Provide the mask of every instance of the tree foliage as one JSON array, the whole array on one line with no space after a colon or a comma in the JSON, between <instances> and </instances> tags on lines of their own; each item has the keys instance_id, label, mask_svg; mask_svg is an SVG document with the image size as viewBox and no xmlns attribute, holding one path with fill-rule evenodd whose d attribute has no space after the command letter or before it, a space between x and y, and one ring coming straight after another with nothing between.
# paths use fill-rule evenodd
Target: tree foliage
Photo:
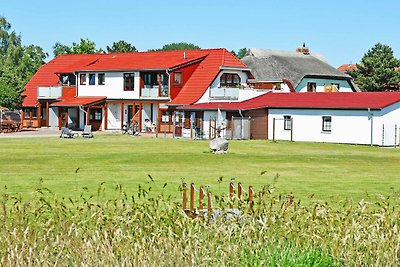
<instances>
[{"instance_id":1,"label":"tree foliage","mask_svg":"<svg viewBox=\"0 0 400 267\"><path fill-rule=\"evenodd\" d=\"M376 91L399 90L400 82L400 72L395 70L396 67L400 66L400 61L394 57L393 51L389 46L378 43L366 53L361 60L361 63L356 65L358 67L354 70L348 71L348 74L352 76L361 90L366 91Z\"/></svg>"},{"instance_id":2,"label":"tree foliage","mask_svg":"<svg viewBox=\"0 0 400 267\"><path fill-rule=\"evenodd\" d=\"M57 56L61 54L88 54L101 53L105 52L101 49L97 49L96 47L96 43L88 39L85 39L81 38L79 43L77 43L73 42L71 47L68 46L60 43L61 42L56 42L54 46L53 45L53 50L54 56Z\"/></svg>"},{"instance_id":3,"label":"tree foliage","mask_svg":"<svg viewBox=\"0 0 400 267\"><path fill-rule=\"evenodd\" d=\"M107 49L106 47L108 53L123 52L137 52L137 51L136 47L129 43L125 41L121 40L117 42L113 42L112 46L111 47L107 46Z\"/></svg>"},{"instance_id":4,"label":"tree foliage","mask_svg":"<svg viewBox=\"0 0 400 267\"><path fill-rule=\"evenodd\" d=\"M45 59L48 55L39 47L34 45L22 46L21 41L21 36L14 31L11 31L11 25L4 17L0 17L0 106L4 106L10 108L15 108L21 106L23 98L21 94L24 90L25 85L44 62Z\"/></svg>"},{"instance_id":5,"label":"tree foliage","mask_svg":"<svg viewBox=\"0 0 400 267\"><path fill-rule=\"evenodd\" d=\"M200 47L194 44L183 42L179 42L181 43L175 43L165 44L162 48L158 49L150 50L148 51L160 51L177 50L192 50L201 49Z\"/></svg>"},{"instance_id":6,"label":"tree foliage","mask_svg":"<svg viewBox=\"0 0 400 267\"><path fill-rule=\"evenodd\" d=\"M237 53L233 50L230 52L238 58L241 59L245 56L248 50L247 48L242 48L240 49L239 49Z\"/></svg>"}]
</instances>

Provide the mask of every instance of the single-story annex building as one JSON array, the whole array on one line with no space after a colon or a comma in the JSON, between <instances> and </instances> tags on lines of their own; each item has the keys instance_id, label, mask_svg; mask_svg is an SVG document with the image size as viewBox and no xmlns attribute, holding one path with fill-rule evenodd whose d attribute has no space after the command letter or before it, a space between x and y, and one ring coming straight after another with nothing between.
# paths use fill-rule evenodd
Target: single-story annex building
<instances>
[{"instance_id":1,"label":"single-story annex building","mask_svg":"<svg viewBox=\"0 0 400 267\"><path fill-rule=\"evenodd\" d=\"M307 93L277 93L271 92L242 102L220 102L200 103L181 107L177 109L188 112L207 112L212 114L215 119L218 115L218 111L223 117L227 130L229 130L232 117L250 117L250 139L266 139L337 143L360 144L387 146L399 146L400 106L400 92L379 92Z\"/></svg>"}]
</instances>

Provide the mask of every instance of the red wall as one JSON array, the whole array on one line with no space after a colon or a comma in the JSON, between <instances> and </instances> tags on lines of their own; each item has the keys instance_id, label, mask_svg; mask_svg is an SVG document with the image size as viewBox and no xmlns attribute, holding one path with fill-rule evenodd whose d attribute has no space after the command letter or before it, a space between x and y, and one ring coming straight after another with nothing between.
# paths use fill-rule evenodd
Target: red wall
<instances>
[{"instance_id":1,"label":"red wall","mask_svg":"<svg viewBox=\"0 0 400 267\"><path fill-rule=\"evenodd\" d=\"M199 66L200 62L178 69L174 70L174 72L170 73L170 85L171 83L170 94L171 100L173 100L179 93L182 88L186 83L189 79L198 66ZM182 74L182 85L178 86L179 85L174 85L173 80L173 75L171 75L175 72L181 72Z\"/></svg>"}]
</instances>

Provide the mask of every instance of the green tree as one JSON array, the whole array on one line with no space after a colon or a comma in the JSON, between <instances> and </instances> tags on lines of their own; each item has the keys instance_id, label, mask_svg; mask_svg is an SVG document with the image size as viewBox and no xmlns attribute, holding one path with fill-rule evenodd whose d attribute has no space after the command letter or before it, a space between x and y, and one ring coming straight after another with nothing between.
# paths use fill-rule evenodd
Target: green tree
<instances>
[{"instance_id":1,"label":"green tree","mask_svg":"<svg viewBox=\"0 0 400 267\"><path fill-rule=\"evenodd\" d=\"M90 39L85 39L81 38L79 43L77 43L73 42L71 47L65 45L60 43L61 42L56 42L54 46L53 45L53 50L54 56L57 56L61 54L88 54L101 53L105 52L101 49L97 49L96 46L95 42L88 40Z\"/></svg>"},{"instance_id":2,"label":"green tree","mask_svg":"<svg viewBox=\"0 0 400 267\"><path fill-rule=\"evenodd\" d=\"M191 50L202 49L198 46L190 43L183 42L179 42L181 43L174 43L166 44L160 49L148 50L151 51L159 51L176 50Z\"/></svg>"},{"instance_id":3,"label":"green tree","mask_svg":"<svg viewBox=\"0 0 400 267\"><path fill-rule=\"evenodd\" d=\"M56 57L61 54L71 54L72 52L71 53L71 48L67 46L60 43L61 42L56 42L54 46L53 47L53 53L55 57Z\"/></svg>"},{"instance_id":4,"label":"green tree","mask_svg":"<svg viewBox=\"0 0 400 267\"><path fill-rule=\"evenodd\" d=\"M117 42L113 42L113 44L111 47L107 46L106 49L108 53L123 52L137 52L137 51L136 47L125 41L121 40Z\"/></svg>"},{"instance_id":5,"label":"green tree","mask_svg":"<svg viewBox=\"0 0 400 267\"><path fill-rule=\"evenodd\" d=\"M14 108L19 107L22 103L22 94L25 84L29 81L32 76L44 62L47 55L40 47L34 45L22 46L21 41L21 36L14 31L11 31L11 25L4 17L0 17L0 105L10 108Z\"/></svg>"},{"instance_id":6,"label":"green tree","mask_svg":"<svg viewBox=\"0 0 400 267\"><path fill-rule=\"evenodd\" d=\"M376 91L399 90L400 82L400 72L395 70L396 67L400 66L400 61L394 57L393 51L389 46L378 43L366 53L361 60L360 64L356 64L357 68L348 72L354 79L359 88L364 91Z\"/></svg>"},{"instance_id":7,"label":"green tree","mask_svg":"<svg viewBox=\"0 0 400 267\"><path fill-rule=\"evenodd\" d=\"M247 48L243 48L239 49L237 53L233 50L231 50L231 53L237 57L237 58L242 59L246 54L248 50Z\"/></svg>"}]
</instances>

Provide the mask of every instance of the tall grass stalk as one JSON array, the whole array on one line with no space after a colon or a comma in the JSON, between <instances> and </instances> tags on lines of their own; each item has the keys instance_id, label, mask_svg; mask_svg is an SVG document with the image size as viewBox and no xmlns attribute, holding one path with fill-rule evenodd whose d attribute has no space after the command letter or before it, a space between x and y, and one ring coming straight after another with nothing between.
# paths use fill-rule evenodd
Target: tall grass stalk
<instances>
[{"instance_id":1,"label":"tall grass stalk","mask_svg":"<svg viewBox=\"0 0 400 267\"><path fill-rule=\"evenodd\" d=\"M251 208L243 203L243 212L238 216L224 216L225 210L221 207L221 215L211 220L204 218L189 219L182 210L180 205L161 195L155 195L141 188L135 196L129 196L119 184L116 190L120 196L111 200L97 201L96 196L87 196L83 194L78 198L59 198L50 189L40 188L34 192L31 200L27 202L17 195L2 194L0 209L0 265L5 266L185 266L332 266L351 265L392 266L398 264L400 255L400 218L398 197L382 198L378 203L344 203L338 208L333 209L329 204L316 202L303 207L299 202L288 202L289 198L270 194L265 197L262 203ZM103 188L101 184L97 194L101 194Z\"/></svg>"}]
</instances>

